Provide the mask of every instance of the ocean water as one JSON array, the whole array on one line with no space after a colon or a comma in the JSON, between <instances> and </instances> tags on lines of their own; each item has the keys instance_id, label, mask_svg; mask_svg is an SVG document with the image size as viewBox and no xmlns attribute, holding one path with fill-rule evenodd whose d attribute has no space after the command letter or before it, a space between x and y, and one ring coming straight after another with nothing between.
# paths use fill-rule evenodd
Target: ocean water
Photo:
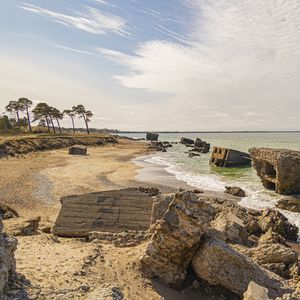
<instances>
[{"instance_id":1,"label":"ocean water","mask_svg":"<svg viewBox=\"0 0 300 300\"><path fill-rule=\"evenodd\" d=\"M246 207L257 209L270 208L274 208L278 200L284 197L275 193L275 192L264 189L253 167L237 168L220 168L209 165L210 153L203 154L199 157L188 158L187 151L191 149L181 144L175 144L165 153L159 152L144 158L145 162L152 164L159 165L179 180L183 181L194 187L209 190L220 191L224 191L226 185L231 185L238 186L246 191L247 196L241 200L241 204ZM218 146L225 147L247 152L252 147L263 147L291 149L300 151L300 132L295 132L275 133L175 133L161 133L159 139L161 141L179 142L181 137L185 137L195 139L198 137L214 146ZM281 210L282 213L292 222L300 227L300 214ZM145 137L145 133L127 134L127 136L135 138L141 138Z\"/></svg>"}]
</instances>

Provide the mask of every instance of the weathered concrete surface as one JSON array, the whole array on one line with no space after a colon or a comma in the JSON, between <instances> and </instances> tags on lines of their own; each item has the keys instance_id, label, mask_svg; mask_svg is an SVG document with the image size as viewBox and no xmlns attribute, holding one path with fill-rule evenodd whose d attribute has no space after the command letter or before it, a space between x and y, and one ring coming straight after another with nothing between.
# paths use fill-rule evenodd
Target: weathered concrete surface
<instances>
[{"instance_id":1,"label":"weathered concrete surface","mask_svg":"<svg viewBox=\"0 0 300 300\"><path fill-rule=\"evenodd\" d=\"M152 141L157 141L159 137L159 134L151 132L147 132L146 135L146 139Z\"/></svg>"},{"instance_id":2,"label":"weathered concrete surface","mask_svg":"<svg viewBox=\"0 0 300 300\"><path fill-rule=\"evenodd\" d=\"M79 145L75 145L69 148L69 154L72 155L86 155L87 153L87 147Z\"/></svg>"},{"instance_id":3,"label":"weathered concrete surface","mask_svg":"<svg viewBox=\"0 0 300 300\"><path fill-rule=\"evenodd\" d=\"M300 151L295 151L283 149L259 148L251 148L249 151L253 161L253 165L257 172L257 174L260 178L264 187L273 190L277 193L282 194L300 194Z\"/></svg>"},{"instance_id":4,"label":"weathered concrete surface","mask_svg":"<svg viewBox=\"0 0 300 300\"><path fill-rule=\"evenodd\" d=\"M214 285L220 285L241 296L245 293L250 282L253 281L260 285L268 287L268 292L270 297L275 297L280 296L290 291L285 286L282 278L260 267L247 257L232 248L222 241L215 238L208 237L202 242L200 247L193 258L192 265L194 270L199 277Z\"/></svg>"},{"instance_id":5,"label":"weathered concrete surface","mask_svg":"<svg viewBox=\"0 0 300 300\"><path fill-rule=\"evenodd\" d=\"M210 234L224 241L224 242L245 243L247 242L248 236L247 228L243 221L238 217L229 211L225 211L218 214L216 218L212 221L210 225L209 234Z\"/></svg>"},{"instance_id":6,"label":"weathered concrete surface","mask_svg":"<svg viewBox=\"0 0 300 300\"><path fill-rule=\"evenodd\" d=\"M139 191L134 188L128 188L126 189L92 193L86 194L63 197L61 200L62 206L54 227L53 233L59 236L68 237L87 237L89 232L96 231L121 232L127 230L149 230L153 199L148 195Z\"/></svg>"},{"instance_id":7,"label":"weathered concrete surface","mask_svg":"<svg viewBox=\"0 0 300 300\"><path fill-rule=\"evenodd\" d=\"M294 225L288 222L288 219L278 211L273 210L269 209L267 209L262 212L262 215L258 217L258 225L261 231L261 232L265 233L270 229L274 232L275 232L281 235L285 238L289 240L293 240L296 241L298 237L298 235L299 229Z\"/></svg>"},{"instance_id":8,"label":"weathered concrete surface","mask_svg":"<svg viewBox=\"0 0 300 300\"><path fill-rule=\"evenodd\" d=\"M212 154L211 153L210 163L215 165L219 167L235 167L246 166L251 164L251 159L249 154L247 153L231 149L224 148L220 147L213 147Z\"/></svg>"},{"instance_id":9,"label":"weathered concrete surface","mask_svg":"<svg viewBox=\"0 0 300 300\"><path fill-rule=\"evenodd\" d=\"M265 288L259 285L252 281L249 284L247 291L245 292L243 300L269 300L268 294L268 289Z\"/></svg>"},{"instance_id":10,"label":"weathered concrete surface","mask_svg":"<svg viewBox=\"0 0 300 300\"><path fill-rule=\"evenodd\" d=\"M5 299L4 296L4 291L8 284L13 278L15 274L16 263L15 260L14 253L16 250L17 245L17 241L15 238L9 237L3 232L3 226L1 218L0 219L0 299Z\"/></svg>"},{"instance_id":11,"label":"weathered concrete surface","mask_svg":"<svg viewBox=\"0 0 300 300\"><path fill-rule=\"evenodd\" d=\"M216 210L208 203L194 194L187 192L177 193L164 216L162 220L157 223L153 236L147 246L145 253L141 259L143 269L148 276L153 277L157 277L172 286L179 287L185 279L188 266L195 252L199 246L201 237L203 234L208 223L212 220Z\"/></svg>"},{"instance_id":12,"label":"weathered concrete surface","mask_svg":"<svg viewBox=\"0 0 300 300\"><path fill-rule=\"evenodd\" d=\"M291 270L298 262L294 253L288 248L281 247L281 245L288 247L283 236L279 236L278 232L289 238L297 236L297 228L288 222L286 218L277 211L269 210L262 212L249 209L237 205L238 198L225 194L196 193L188 191L184 191L175 195L174 199L168 198L161 202L157 199L162 211L168 207L161 220L152 227L150 232L151 238L140 261L146 274L152 278L157 278L166 283L176 287L182 284L186 276L186 270L192 258L205 241L201 237L206 236L218 241L215 249L213 245L205 252L206 258L211 257L215 259L211 274L213 279L214 273L223 272L219 283L224 287L236 293L237 286L241 275L243 280L243 291L240 290L239 296L246 290L249 282L257 277L261 279L261 283L275 283L276 290L278 280L284 282L284 279L262 268L251 259L257 246L260 252L258 261L277 274L277 264L283 265L284 270L289 272L288 278L292 278ZM214 281L205 275L201 276L199 270L198 276L214 284ZM160 210L155 219L159 220L162 212ZM279 244L275 248L269 247L274 243ZM274 255L270 256L269 251L275 251ZM203 266L203 272L206 272L207 266ZM226 246L223 241L231 244ZM219 255L221 259L215 258ZM223 254L224 262L221 258ZM259 244L267 244L262 246Z\"/></svg>"}]
</instances>

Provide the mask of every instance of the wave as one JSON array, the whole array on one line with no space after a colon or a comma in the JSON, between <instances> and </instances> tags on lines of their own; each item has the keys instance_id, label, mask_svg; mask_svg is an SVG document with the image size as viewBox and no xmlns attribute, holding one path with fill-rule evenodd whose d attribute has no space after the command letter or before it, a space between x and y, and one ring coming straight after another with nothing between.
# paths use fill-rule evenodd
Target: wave
<instances>
[{"instance_id":1,"label":"wave","mask_svg":"<svg viewBox=\"0 0 300 300\"><path fill-rule=\"evenodd\" d=\"M223 180L220 175L210 174L197 174L184 170L180 165L170 161L170 157L156 155L145 158L144 161L148 163L158 165L162 167L170 174L174 175L177 180L184 181L189 185L196 188L207 190L220 191L224 191L226 185L237 185L246 191L247 196L240 201L241 205L248 208L260 210L267 208L276 208L276 204L281 197L280 195L277 195L270 191L264 189L260 183L250 182L242 182L232 179ZM288 211L278 209L281 213L287 217L290 222L300 228L300 214Z\"/></svg>"}]
</instances>

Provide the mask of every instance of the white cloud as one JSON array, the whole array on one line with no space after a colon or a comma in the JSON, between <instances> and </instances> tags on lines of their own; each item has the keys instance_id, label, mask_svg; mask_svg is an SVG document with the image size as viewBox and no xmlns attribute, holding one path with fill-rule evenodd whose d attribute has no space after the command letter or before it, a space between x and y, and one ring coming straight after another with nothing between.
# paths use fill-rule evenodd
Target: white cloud
<instances>
[{"instance_id":1,"label":"white cloud","mask_svg":"<svg viewBox=\"0 0 300 300\"><path fill-rule=\"evenodd\" d=\"M300 2L296 0L217 0L185 0L193 11L194 22L187 35L188 45L157 40L147 42L140 45L133 56L124 55L106 50L106 54L129 70L126 75L116 75L115 77L123 86L174 95L167 103L163 110L168 113L168 120L177 119L180 125L186 129L194 129L197 123L207 129L217 129L214 120L207 120L206 116L212 115L212 111L216 110L215 121L222 116L222 121L226 129L300 129L295 117L300 108L300 102L298 96L300 92Z\"/></svg>"},{"instance_id":2,"label":"white cloud","mask_svg":"<svg viewBox=\"0 0 300 300\"><path fill-rule=\"evenodd\" d=\"M122 18L118 16L105 14L94 8L90 7L86 7L86 13L76 13L76 15L72 15L60 13L27 3L23 3L20 7L25 10L30 12L35 13L48 18L55 22L66 26L75 28L94 34L103 34L109 32L113 32L120 35L126 35L126 21Z\"/></svg>"}]
</instances>

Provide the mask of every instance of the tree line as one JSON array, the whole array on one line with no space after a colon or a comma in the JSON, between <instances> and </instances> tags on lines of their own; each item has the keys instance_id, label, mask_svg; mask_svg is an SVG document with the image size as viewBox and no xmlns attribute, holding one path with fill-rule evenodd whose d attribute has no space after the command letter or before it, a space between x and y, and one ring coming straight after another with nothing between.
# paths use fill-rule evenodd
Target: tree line
<instances>
[{"instance_id":1,"label":"tree line","mask_svg":"<svg viewBox=\"0 0 300 300\"><path fill-rule=\"evenodd\" d=\"M66 115L71 119L73 131L75 134L75 117L77 116L83 119L85 124L88 135L90 132L88 124L91 120L93 114L90 110L86 110L84 106L81 104L72 107L72 109L68 109L61 111L58 109L43 102L38 103L34 108L33 103L30 99L25 98L21 98L16 101L11 101L6 105L5 110L10 113L15 115L17 119L10 119L6 116L3 116L0 120L0 128L5 127L17 127L20 129L24 124L28 126L29 132L33 132L32 127L33 122L39 121L38 126L47 127L49 133L51 132L50 128L52 128L53 133L56 134L56 128L58 128L59 133L62 133L60 122ZM58 127L54 126L56 121L57 126ZM21 117L23 114L23 118Z\"/></svg>"}]
</instances>

